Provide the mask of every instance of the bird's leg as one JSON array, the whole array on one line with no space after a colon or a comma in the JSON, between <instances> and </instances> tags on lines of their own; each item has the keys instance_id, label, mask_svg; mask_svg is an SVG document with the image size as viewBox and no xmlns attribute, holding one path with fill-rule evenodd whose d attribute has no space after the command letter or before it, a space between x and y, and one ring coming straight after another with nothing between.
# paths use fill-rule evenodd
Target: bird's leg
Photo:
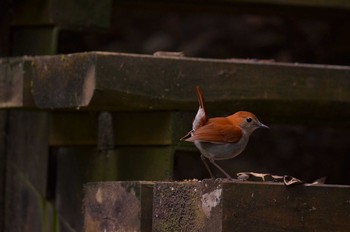
<instances>
[{"instance_id":1,"label":"bird's leg","mask_svg":"<svg viewBox=\"0 0 350 232\"><path fill-rule=\"evenodd\" d=\"M215 178L209 166L206 161L206 157L205 156L201 154L201 158L210 175L212 179L216 179Z\"/></svg>"},{"instance_id":2,"label":"bird's leg","mask_svg":"<svg viewBox=\"0 0 350 232\"><path fill-rule=\"evenodd\" d=\"M233 180L233 178L225 171L224 170L224 169L220 167L217 163L215 163L214 159L209 159L209 161L219 169L228 179Z\"/></svg>"}]
</instances>

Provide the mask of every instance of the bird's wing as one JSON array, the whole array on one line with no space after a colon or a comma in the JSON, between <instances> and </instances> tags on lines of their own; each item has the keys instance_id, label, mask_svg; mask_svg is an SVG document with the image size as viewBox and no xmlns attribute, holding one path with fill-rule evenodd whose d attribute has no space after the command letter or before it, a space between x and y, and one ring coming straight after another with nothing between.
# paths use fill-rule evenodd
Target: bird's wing
<instances>
[{"instance_id":1,"label":"bird's wing","mask_svg":"<svg viewBox=\"0 0 350 232\"><path fill-rule=\"evenodd\" d=\"M221 117L217 117L219 118L212 118L208 120L206 124L194 131L191 137L187 138L186 141L188 141L192 142L197 140L198 141L217 143L234 143L238 141L239 141L242 136L242 132L240 128L238 126L234 126L227 118Z\"/></svg>"}]
</instances>

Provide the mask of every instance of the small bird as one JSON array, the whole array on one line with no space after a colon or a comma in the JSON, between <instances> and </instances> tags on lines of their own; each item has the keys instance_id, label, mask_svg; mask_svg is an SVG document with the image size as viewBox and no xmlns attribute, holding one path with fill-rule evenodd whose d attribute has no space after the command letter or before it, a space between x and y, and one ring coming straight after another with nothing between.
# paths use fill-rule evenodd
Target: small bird
<instances>
[{"instance_id":1,"label":"small bird","mask_svg":"<svg viewBox=\"0 0 350 232\"><path fill-rule=\"evenodd\" d=\"M211 177L214 178L214 176L205 159L207 159L224 174L227 178L232 179L232 177L222 168L214 160L223 160L230 159L240 154L245 148L252 132L258 128L268 128L268 126L262 124L254 114L246 111L239 111L227 117L217 117L208 119L205 108L203 94L201 89L198 85L196 88L199 104L199 108L192 124L192 130L181 139L182 140L194 143L201 153L201 158Z\"/></svg>"}]
</instances>

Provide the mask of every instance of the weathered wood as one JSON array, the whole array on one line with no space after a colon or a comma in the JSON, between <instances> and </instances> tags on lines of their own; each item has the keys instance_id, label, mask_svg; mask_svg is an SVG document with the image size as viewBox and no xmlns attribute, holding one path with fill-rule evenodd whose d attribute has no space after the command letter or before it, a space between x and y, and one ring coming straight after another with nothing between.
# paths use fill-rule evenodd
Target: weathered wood
<instances>
[{"instance_id":1,"label":"weathered wood","mask_svg":"<svg viewBox=\"0 0 350 232\"><path fill-rule=\"evenodd\" d=\"M350 186L333 186L329 185L309 186L298 186L286 187L281 184L249 183L236 184L223 183L223 231L230 231L234 228L235 231L311 231L348 231L350 227Z\"/></svg>"},{"instance_id":2,"label":"weathered wood","mask_svg":"<svg viewBox=\"0 0 350 232\"><path fill-rule=\"evenodd\" d=\"M29 75L25 75L25 70L28 70L30 65L29 59L31 58L25 57L21 58L0 59L0 63L0 108L15 107L21 107L26 108L31 106L33 108L35 105L31 92L31 75L27 73Z\"/></svg>"},{"instance_id":3,"label":"weathered wood","mask_svg":"<svg viewBox=\"0 0 350 232\"><path fill-rule=\"evenodd\" d=\"M108 232L117 231L152 231L151 222L152 224L152 199L153 193L152 182L98 182L85 185L84 210L84 224L85 232L95 232L104 231Z\"/></svg>"},{"instance_id":4,"label":"weathered wood","mask_svg":"<svg viewBox=\"0 0 350 232\"><path fill-rule=\"evenodd\" d=\"M288 64L247 60L224 60L172 57L166 57L111 53L92 52L68 55L37 57L31 59L28 66L24 71L25 75L24 79L30 79L31 88L22 90L22 95L33 95L36 107L53 109L66 108L76 109L131 110L195 110L197 106L196 98L194 92L194 86L200 84L204 90L209 109L215 112L219 110L231 113L237 110L251 110L257 114L273 117L277 120L299 120L303 118L329 120L333 115L338 115L337 121L346 120L350 117L349 107L350 103L350 78L350 68L345 66L310 65L302 64ZM11 73L3 77L5 83L12 78ZM15 102L7 105L15 106ZM16 105L23 107L24 103ZM1 107L7 106L2 102Z\"/></svg>"},{"instance_id":5,"label":"weathered wood","mask_svg":"<svg viewBox=\"0 0 350 232\"><path fill-rule=\"evenodd\" d=\"M222 231L222 219L225 215L222 215L222 207L223 202L222 195L222 183L214 181L201 182L195 181L189 182L165 182L155 183L154 189L153 212L153 231L159 232L164 231Z\"/></svg>"},{"instance_id":6,"label":"weathered wood","mask_svg":"<svg viewBox=\"0 0 350 232\"><path fill-rule=\"evenodd\" d=\"M69 1L61 0L44 0L46 1L28 0L30 1L25 1L14 4L14 21L15 25L55 25L61 28L76 28L80 29L86 27L100 27L105 28L109 26L110 22L110 12L112 1L108 0L97 1L91 0L77 0Z\"/></svg>"},{"instance_id":7,"label":"weathered wood","mask_svg":"<svg viewBox=\"0 0 350 232\"><path fill-rule=\"evenodd\" d=\"M123 145L175 145L184 134L188 132L194 116L193 112L188 113L184 113L165 111L153 111L149 112L111 112L113 128L115 132L114 137L114 144L118 146ZM87 113L83 111L73 112L62 111L51 114L50 121L50 129L49 142L51 146L97 145L97 138L98 112L91 112Z\"/></svg>"},{"instance_id":8,"label":"weathered wood","mask_svg":"<svg viewBox=\"0 0 350 232\"><path fill-rule=\"evenodd\" d=\"M281 184L244 182L240 183L225 182L219 183L209 180L200 182L156 183L154 191L154 209L153 231L166 231L168 227L178 231L197 231L213 231L212 227L200 222L217 223L214 231L322 231L347 231L350 226L350 186L332 186L328 185L316 186L299 186L287 187ZM221 215L219 219L211 218L217 214ZM200 191L198 186L203 187Z\"/></svg>"}]
</instances>

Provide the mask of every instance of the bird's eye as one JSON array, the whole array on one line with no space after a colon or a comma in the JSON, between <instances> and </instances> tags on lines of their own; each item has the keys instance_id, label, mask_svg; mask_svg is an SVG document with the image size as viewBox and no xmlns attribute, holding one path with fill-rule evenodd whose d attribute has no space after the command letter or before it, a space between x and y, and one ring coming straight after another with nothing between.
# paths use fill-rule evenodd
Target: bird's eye
<instances>
[{"instance_id":1,"label":"bird's eye","mask_svg":"<svg viewBox=\"0 0 350 232\"><path fill-rule=\"evenodd\" d=\"M252 121L252 117L251 119L250 117L245 120L249 123Z\"/></svg>"}]
</instances>

